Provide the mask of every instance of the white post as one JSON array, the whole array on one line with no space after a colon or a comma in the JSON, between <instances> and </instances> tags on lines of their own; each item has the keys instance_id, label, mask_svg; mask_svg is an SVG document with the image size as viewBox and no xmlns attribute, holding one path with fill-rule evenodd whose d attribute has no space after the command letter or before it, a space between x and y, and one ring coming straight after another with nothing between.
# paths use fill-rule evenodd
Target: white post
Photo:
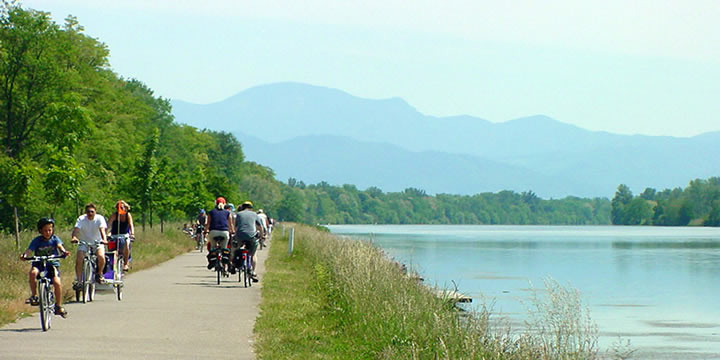
<instances>
[{"instance_id":1,"label":"white post","mask_svg":"<svg viewBox=\"0 0 720 360\"><path fill-rule=\"evenodd\" d=\"M294 228L290 228L289 233L289 239L288 243L289 245L288 250L288 254L292 254L294 245Z\"/></svg>"},{"instance_id":2,"label":"white post","mask_svg":"<svg viewBox=\"0 0 720 360\"><path fill-rule=\"evenodd\" d=\"M284 238L285 234L285 226L283 222L282 224L282 235Z\"/></svg>"}]
</instances>

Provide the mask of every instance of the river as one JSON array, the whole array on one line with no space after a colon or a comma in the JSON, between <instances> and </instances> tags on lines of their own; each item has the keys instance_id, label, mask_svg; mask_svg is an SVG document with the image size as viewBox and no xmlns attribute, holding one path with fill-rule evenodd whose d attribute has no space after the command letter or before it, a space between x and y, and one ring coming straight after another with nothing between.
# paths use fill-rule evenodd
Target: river
<instances>
[{"instance_id":1,"label":"river","mask_svg":"<svg viewBox=\"0 0 720 360\"><path fill-rule=\"evenodd\" d=\"M522 324L533 288L544 288L543 281L549 277L566 287L578 289L598 328L601 351L607 350L619 337L630 340L635 359L720 359L720 229L692 227L551 226L414 225L330 225L332 233L354 236L373 241L391 256L419 273L427 283L451 288L457 285L459 291L472 297L475 303L494 303L493 314Z\"/></svg>"}]
</instances>

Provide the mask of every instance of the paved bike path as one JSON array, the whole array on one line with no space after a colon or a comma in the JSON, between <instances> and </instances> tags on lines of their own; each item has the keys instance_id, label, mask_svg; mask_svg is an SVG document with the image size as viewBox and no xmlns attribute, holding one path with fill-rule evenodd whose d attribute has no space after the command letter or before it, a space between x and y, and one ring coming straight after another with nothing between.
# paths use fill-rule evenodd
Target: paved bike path
<instances>
[{"instance_id":1,"label":"paved bike path","mask_svg":"<svg viewBox=\"0 0 720 360\"><path fill-rule=\"evenodd\" d=\"M252 333L260 301L260 288L264 271L264 262L268 250L258 251L258 273L261 281L250 288L244 288L236 275L221 280L221 284L217 286L215 273L206 269L206 254L195 251L180 256L147 270L131 273L126 277L123 301L118 301L114 292L98 291L94 302L85 304L70 302L64 304L69 316L65 319L55 315L49 332L42 332L38 314L0 328L0 359L251 359L255 359Z\"/></svg>"}]
</instances>

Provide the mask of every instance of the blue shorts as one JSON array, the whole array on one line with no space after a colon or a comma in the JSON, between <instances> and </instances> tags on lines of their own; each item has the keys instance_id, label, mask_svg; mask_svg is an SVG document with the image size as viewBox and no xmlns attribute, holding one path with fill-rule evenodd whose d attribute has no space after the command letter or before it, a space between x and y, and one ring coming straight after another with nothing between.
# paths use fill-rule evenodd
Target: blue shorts
<instances>
[{"instance_id":1,"label":"blue shorts","mask_svg":"<svg viewBox=\"0 0 720 360\"><path fill-rule=\"evenodd\" d=\"M47 263L48 269L46 277L50 279L54 278L56 276L60 277L60 272L59 267L52 263ZM37 262L33 262L31 265L31 271L33 269L32 268L36 268L42 273L45 269L42 262L38 261Z\"/></svg>"}]
</instances>

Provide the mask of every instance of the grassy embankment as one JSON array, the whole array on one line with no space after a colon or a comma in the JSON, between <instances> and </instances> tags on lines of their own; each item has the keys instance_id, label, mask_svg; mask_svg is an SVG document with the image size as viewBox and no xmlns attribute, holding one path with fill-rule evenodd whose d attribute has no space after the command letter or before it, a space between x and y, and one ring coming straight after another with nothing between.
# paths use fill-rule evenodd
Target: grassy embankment
<instances>
[{"instance_id":1,"label":"grassy embankment","mask_svg":"<svg viewBox=\"0 0 720 360\"><path fill-rule=\"evenodd\" d=\"M32 239L37 236L37 232L26 231L21 233L20 244L20 249L15 249L15 237L5 234L0 234L0 326L14 321L18 318L36 311L36 307L24 304L24 300L29 296L28 275L29 263L20 260L19 255L25 250ZM141 226L137 226L138 233L133 244L133 260L131 264L131 272L147 268L167 260L192 249L194 244L180 229L180 224L170 224L165 226L165 232L161 233L158 225L151 230L148 226L143 233ZM63 286L64 298L67 302L74 297L71 284L74 278L74 262L77 246L70 243L70 231L66 230L57 233L64 243L65 248L72 253L70 257L61 260L61 275Z\"/></svg>"},{"instance_id":2,"label":"grassy embankment","mask_svg":"<svg viewBox=\"0 0 720 360\"><path fill-rule=\"evenodd\" d=\"M255 327L258 357L262 359L556 359L597 359L597 331L579 300L579 295L550 282L544 296L536 302L527 327L533 330L515 333L506 326L492 325L488 311L473 317L460 316L454 307L446 300L438 298L433 290L404 275L402 271L378 249L365 242L340 238L308 226L287 224L295 227L295 249L292 255L287 254L288 239L278 227L274 234L263 282L261 311Z\"/></svg>"}]
</instances>

